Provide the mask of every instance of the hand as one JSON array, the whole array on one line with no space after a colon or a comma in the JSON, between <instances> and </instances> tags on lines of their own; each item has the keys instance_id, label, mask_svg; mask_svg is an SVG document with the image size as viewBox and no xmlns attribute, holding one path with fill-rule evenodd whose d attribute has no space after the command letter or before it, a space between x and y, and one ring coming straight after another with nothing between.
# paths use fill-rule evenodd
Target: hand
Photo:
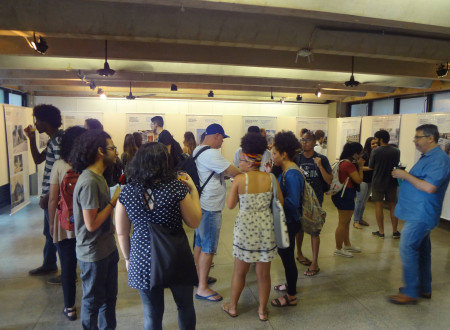
<instances>
[{"instance_id":1,"label":"hand","mask_svg":"<svg viewBox=\"0 0 450 330\"><path fill-rule=\"evenodd\" d=\"M128 273L129 267L129 260L125 260L126 265L126 269Z\"/></svg>"},{"instance_id":2,"label":"hand","mask_svg":"<svg viewBox=\"0 0 450 330\"><path fill-rule=\"evenodd\" d=\"M270 161L267 161L264 165L265 170L267 173L271 173L272 171L273 165L272 161L268 160Z\"/></svg>"},{"instance_id":3,"label":"hand","mask_svg":"<svg viewBox=\"0 0 450 330\"><path fill-rule=\"evenodd\" d=\"M32 140L36 138L36 130L32 125L28 125L28 126L24 128L24 131L27 136L30 140Z\"/></svg>"},{"instance_id":4,"label":"hand","mask_svg":"<svg viewBox=\"0 0 450 330\"><path fill-rule=\"evenodd\" d=\"M40 197L39 205L41 209L48 209L49 193L48 193L45 195Z\"/></svg>"},{"instance_id":5,"label":"hand","mask_svg":"<svg viewBox=\"0 0 450 330\"><path fill-rule=\"evenodd\" d=\"M120 186L117 186L115 190L112 199L111 197L111 201L115 206L116 201L117 202L119 195L121 191L121 190Z\"/></svg>"},{"instance_id":6,"label":"hand","mask_svg":"<svg viewBox=\"0 0 450 330\"><path fill-rule=\"evenodd\" d=\"M398 169L394 169L392 172L392 176L393 178L404 179L408 173L404 170Z\"/></svg>"},{"instance_id":7,"label":"hand","mask_svg":"<svg viewBox=\"0 0 450 330\"><path fill-rule=\"evenodd\" d=\"M49 233L52 238L53 238L54 224L49 222Z\"/></svg>"},{"instance_id":8,"label":"hand","mask_svg":"<svg viewBox=\"0 0 450 330\"><path fill-rule=\"evenodd\" d=\"M315 164L320 168L322 166L321 162L321 158L319 157L314 157L313 159Z\"/></svg>"},{"instance_id":9,"label":"hand","mask_svg":"<svg viewBox=\"0 0 450 330\"><path fill-rule=\"evenodd\" d=\"M178 180L182 182L182 183L188 187L189 192L191 192L194 188L196 191L196 187L192 179L189 175L188 173L184 172L180 175L178 176Z\"/></svg>"},{"instance_id":10,"label":"hand","mask_svg":"<svg viewBox=\"0 0 450 330\"><path fill-rule=\"evenodd\" d=\"M362 168L364 164L365 162L365 161L361 156L357 161L359 168L363 169Z\"/></svg>"}]
</instances>

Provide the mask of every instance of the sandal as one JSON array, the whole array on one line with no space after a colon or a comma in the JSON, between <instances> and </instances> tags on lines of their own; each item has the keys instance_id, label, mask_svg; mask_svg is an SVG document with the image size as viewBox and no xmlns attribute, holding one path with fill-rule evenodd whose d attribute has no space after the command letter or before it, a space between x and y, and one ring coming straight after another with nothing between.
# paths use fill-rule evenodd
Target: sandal
<instances>
[{"instance_id":1,"label":"sandal","mask_svg":"<svg viewBox=\"0 0 450 330\"><path fill-rule=\"evenodd\" d=\"M299 263L305 266L310 266L312 263L312 261L307 258L303 259L305 260L300 260L298 257L296 258Z\"/></svg>"},{"instance_id":2,"label":"sandal","mask_svg":"<svg viewBox=\"0 0 450 330\"><path fill-rule=\"evenodd\" d=\"M290 300L289 299L287 294L282 297L283 298L285 299L285 304L283 305L280 300L280 298L277 298L271 301L271 305L275 307L286 307L297 306L297 299L296 297ZM295 303L293 303L291 302L295 301Z\"/></svg>"},{"instance_id":3,"label":"sandal","mask_svg":"<svg viewBox=\"0 0 450 330\"><path fill-rule=\"evenodd\" d=\"M268 321L268 317L269 311L266 310L266 311L262 313L258 312L258 316L260 321L264 322Z\"/></svg>"},{"instance_id":4,"label":"sandal","mask_svg":"<svg viewBox=\"0 0 450 330\"><path fill-rule=\"evenodd\" d=\"M363 229L363 228L360 223L354 222L353 225L354 228L359 229Z\"/></svg>"},{"instance_id":5,"label":"sandal","mask_svg":"<svg viewBox=\"0 0 450 330\"><path fill-rule=\"evenodd\" d=\"M316 270L312 270L309 268L308 267L307 271L304 272L304 275L307 276L315 276L320 272L320 268L319 268Z\"/></svg>"},{"instance_id":6,"label":"sandal","mask_svg":"<svg viewBox=\"0 0 450 330\"><path fill-rule=\"evenodd\" d=\"M240 315L237 313L231 313L230 310L230 303L228 302L224 304L223 304L221 308L222 308L223 311L231 317L234 318Z\"/></svg>"},{"instance_id":7,"label":"sandal","mask_svg":"<svg viewBox=\"0 0 450 330\"><path fill-rule=\"evenodd\" d=\"M64 308L62 312L70 321L73 321L77 319L77 312L76 307L72 307L74 308ZM71 314L73 315L70 315Z\"/></svg>"},{"instance_id":8,"label":"sandal","mask_svg":"<svg viewBox=\"0 0 450 330\"><path fill-rule=\"evenodd\" d=\"M274 290L277 291L286 291L287 289L287 284L280 284L282 285L278 285L274 286Z\"/></svg>"}]
</instances>

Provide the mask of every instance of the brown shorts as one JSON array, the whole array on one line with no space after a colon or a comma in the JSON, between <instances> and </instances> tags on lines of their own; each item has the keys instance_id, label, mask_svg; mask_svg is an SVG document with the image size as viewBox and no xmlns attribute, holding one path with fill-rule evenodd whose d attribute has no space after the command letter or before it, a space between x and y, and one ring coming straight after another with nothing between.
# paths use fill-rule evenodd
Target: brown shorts
<instances>
[{"instance_id":1,"label":"brown shorts","mask_svg":"<svg viewBox=\"0 0 450 330\"><path fill-rule=\"evenodd\" d=\"M396 203L397 201L397 187L382 191L376 191L372 189L372 201L376 202L380 202L384 200L387 202L392 203Z\"/></svg>"}]
</instances>

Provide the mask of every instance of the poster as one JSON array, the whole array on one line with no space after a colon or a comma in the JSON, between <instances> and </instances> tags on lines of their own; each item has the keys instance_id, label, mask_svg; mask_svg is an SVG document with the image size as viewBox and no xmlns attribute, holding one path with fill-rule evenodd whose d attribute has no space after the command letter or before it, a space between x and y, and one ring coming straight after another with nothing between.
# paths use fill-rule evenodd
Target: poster
<instances>
[{"instance_id":1,"label":"poster","mask_svg":"<svg viewBox=\"0 0 450 330\"><path fill-rule=\"evenodd\" d=\"M130 113L126 115L126 133L131 134L135 132L139 132L142 134L144 142L151 142L155 140L155 136L151 128L151 118L157 116L161 116L164 120L164 115L155 113L149 114L136 114Z\"/></svg>"},{"instance_id":2,"label":"poster","mask_svg":"<svg viewBox=\"0 0 450 330\"><path fill-rule=\"evenodd\" d=\"M29 200L30 190L29 186L28 159L28 139L24 132L24 128L29 125L26 122L26 115L23 107L4 105L4 114L5 118L7 149L9 174L11 205L11 209L10 213L13 214L29 204Z\"/></svg>"},{"instance_id":3,"label":"poster","mask_svg":"<svg viewBox=\"0 0 450 330\"><path fill-rule=\"evenodd\" d=\"M266 131L266 137L269 147L273 144L274 137L276 133L276 126L277 124L276 117L270 117L248 116L244 116L243 119L243 133L245 134L247 131L249 126L257 126L260 128L264 128Z\"/></svg>"},{"instance_id":4,"label":"poster","mask_svg":"<svg viewBox=\"0 0 450 330\"><path fill-rule=\"evenodd\" d=\"M301 129L305 128L314 133L316 130L320 130L324 131L325 135L325 137L322 146L323 150L322 154L323 153L326 157L327 153L328 127L328 118L321 118L297 117L296 131L296 135L300 140L300 133Z\"/></svg>"},{"instance_id":5,"label":"poster","mask_svg":"<svg viewBox=\"0 0 450 330\"><path fill-rule=\"evenodd\" d=\"M340 140L337 146L336 153L338 156L342 150L345 143L350 142L356 142L360 143L361 127L361 117L349 117L345 118L342 118L341 123L341 129Z\"/></svg>"},{"instance_id":6,"label":"poster","mask_svg":"<svg viewBox=\"0 0 450 330\"><path fill-rule=\"evenodd\" d=\"M400 125L401 115L392 115L390 116L374 116L372 120L372 137L376 132L380 130L385 130L389 132L390 138L389 144L393 144L394 145L399 146Z\"/></svg>"},{"instance_id":7,"label":"poster","mask_svg":"<svg viewBox=\"0 0 450 330\"><path fill-rule=\"evenodd\" d=\"M216 123L222 125L222 116L211 116L191 115L186 115L186 131L189 131L193 133L195 137L197 145L200 144L200 138L203 133L210 124Z\"/></svg>"},{"instance_id":8,"label":"poster","mask_svg":"<svg viewBox=\"0 0 450 330\"><path fill-rule=\"evenodd\" d=\"M64 113L63 115L62 113L63 124L63 128L66 129L73 126L80 126L84 127L85 120L89 118L97 119L98 120L102 123L103 123L103 113Z\"/></svg>"}]
</instances>

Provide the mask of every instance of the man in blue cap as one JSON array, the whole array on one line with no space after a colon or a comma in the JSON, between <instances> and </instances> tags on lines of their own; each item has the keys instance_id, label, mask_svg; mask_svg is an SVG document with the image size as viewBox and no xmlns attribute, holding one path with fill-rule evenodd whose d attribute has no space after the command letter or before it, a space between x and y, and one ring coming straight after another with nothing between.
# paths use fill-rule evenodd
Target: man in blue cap
<instances>
[{"instance_id":1,"label":"man in blue cap","mask_svg":"<svg viewBox=\"0 0 450 330\"><path fill-rule=\"evenodd\" d=\"M214 123L207 127L205 133L205 138L202 144L196 147L193 152L194 157L200 152L196 160L201 187L207 182L202 191L200 199L200 203L202 208L202 217L200 225L195 231L194 246L194 255L196 263L199 280L198 289L195 296L197 299L217 302L222 300L221 295L209 288L209 284L213 283L217 280L209 276L209 272L214 255L217 249L222 221L222 211L225 205L226 188L225 183L225 177L233 177L240 173L240 170L223 157L220 150L224 139L230 137L225 132L221 125Z\"/></svg>"}]
</instances>

